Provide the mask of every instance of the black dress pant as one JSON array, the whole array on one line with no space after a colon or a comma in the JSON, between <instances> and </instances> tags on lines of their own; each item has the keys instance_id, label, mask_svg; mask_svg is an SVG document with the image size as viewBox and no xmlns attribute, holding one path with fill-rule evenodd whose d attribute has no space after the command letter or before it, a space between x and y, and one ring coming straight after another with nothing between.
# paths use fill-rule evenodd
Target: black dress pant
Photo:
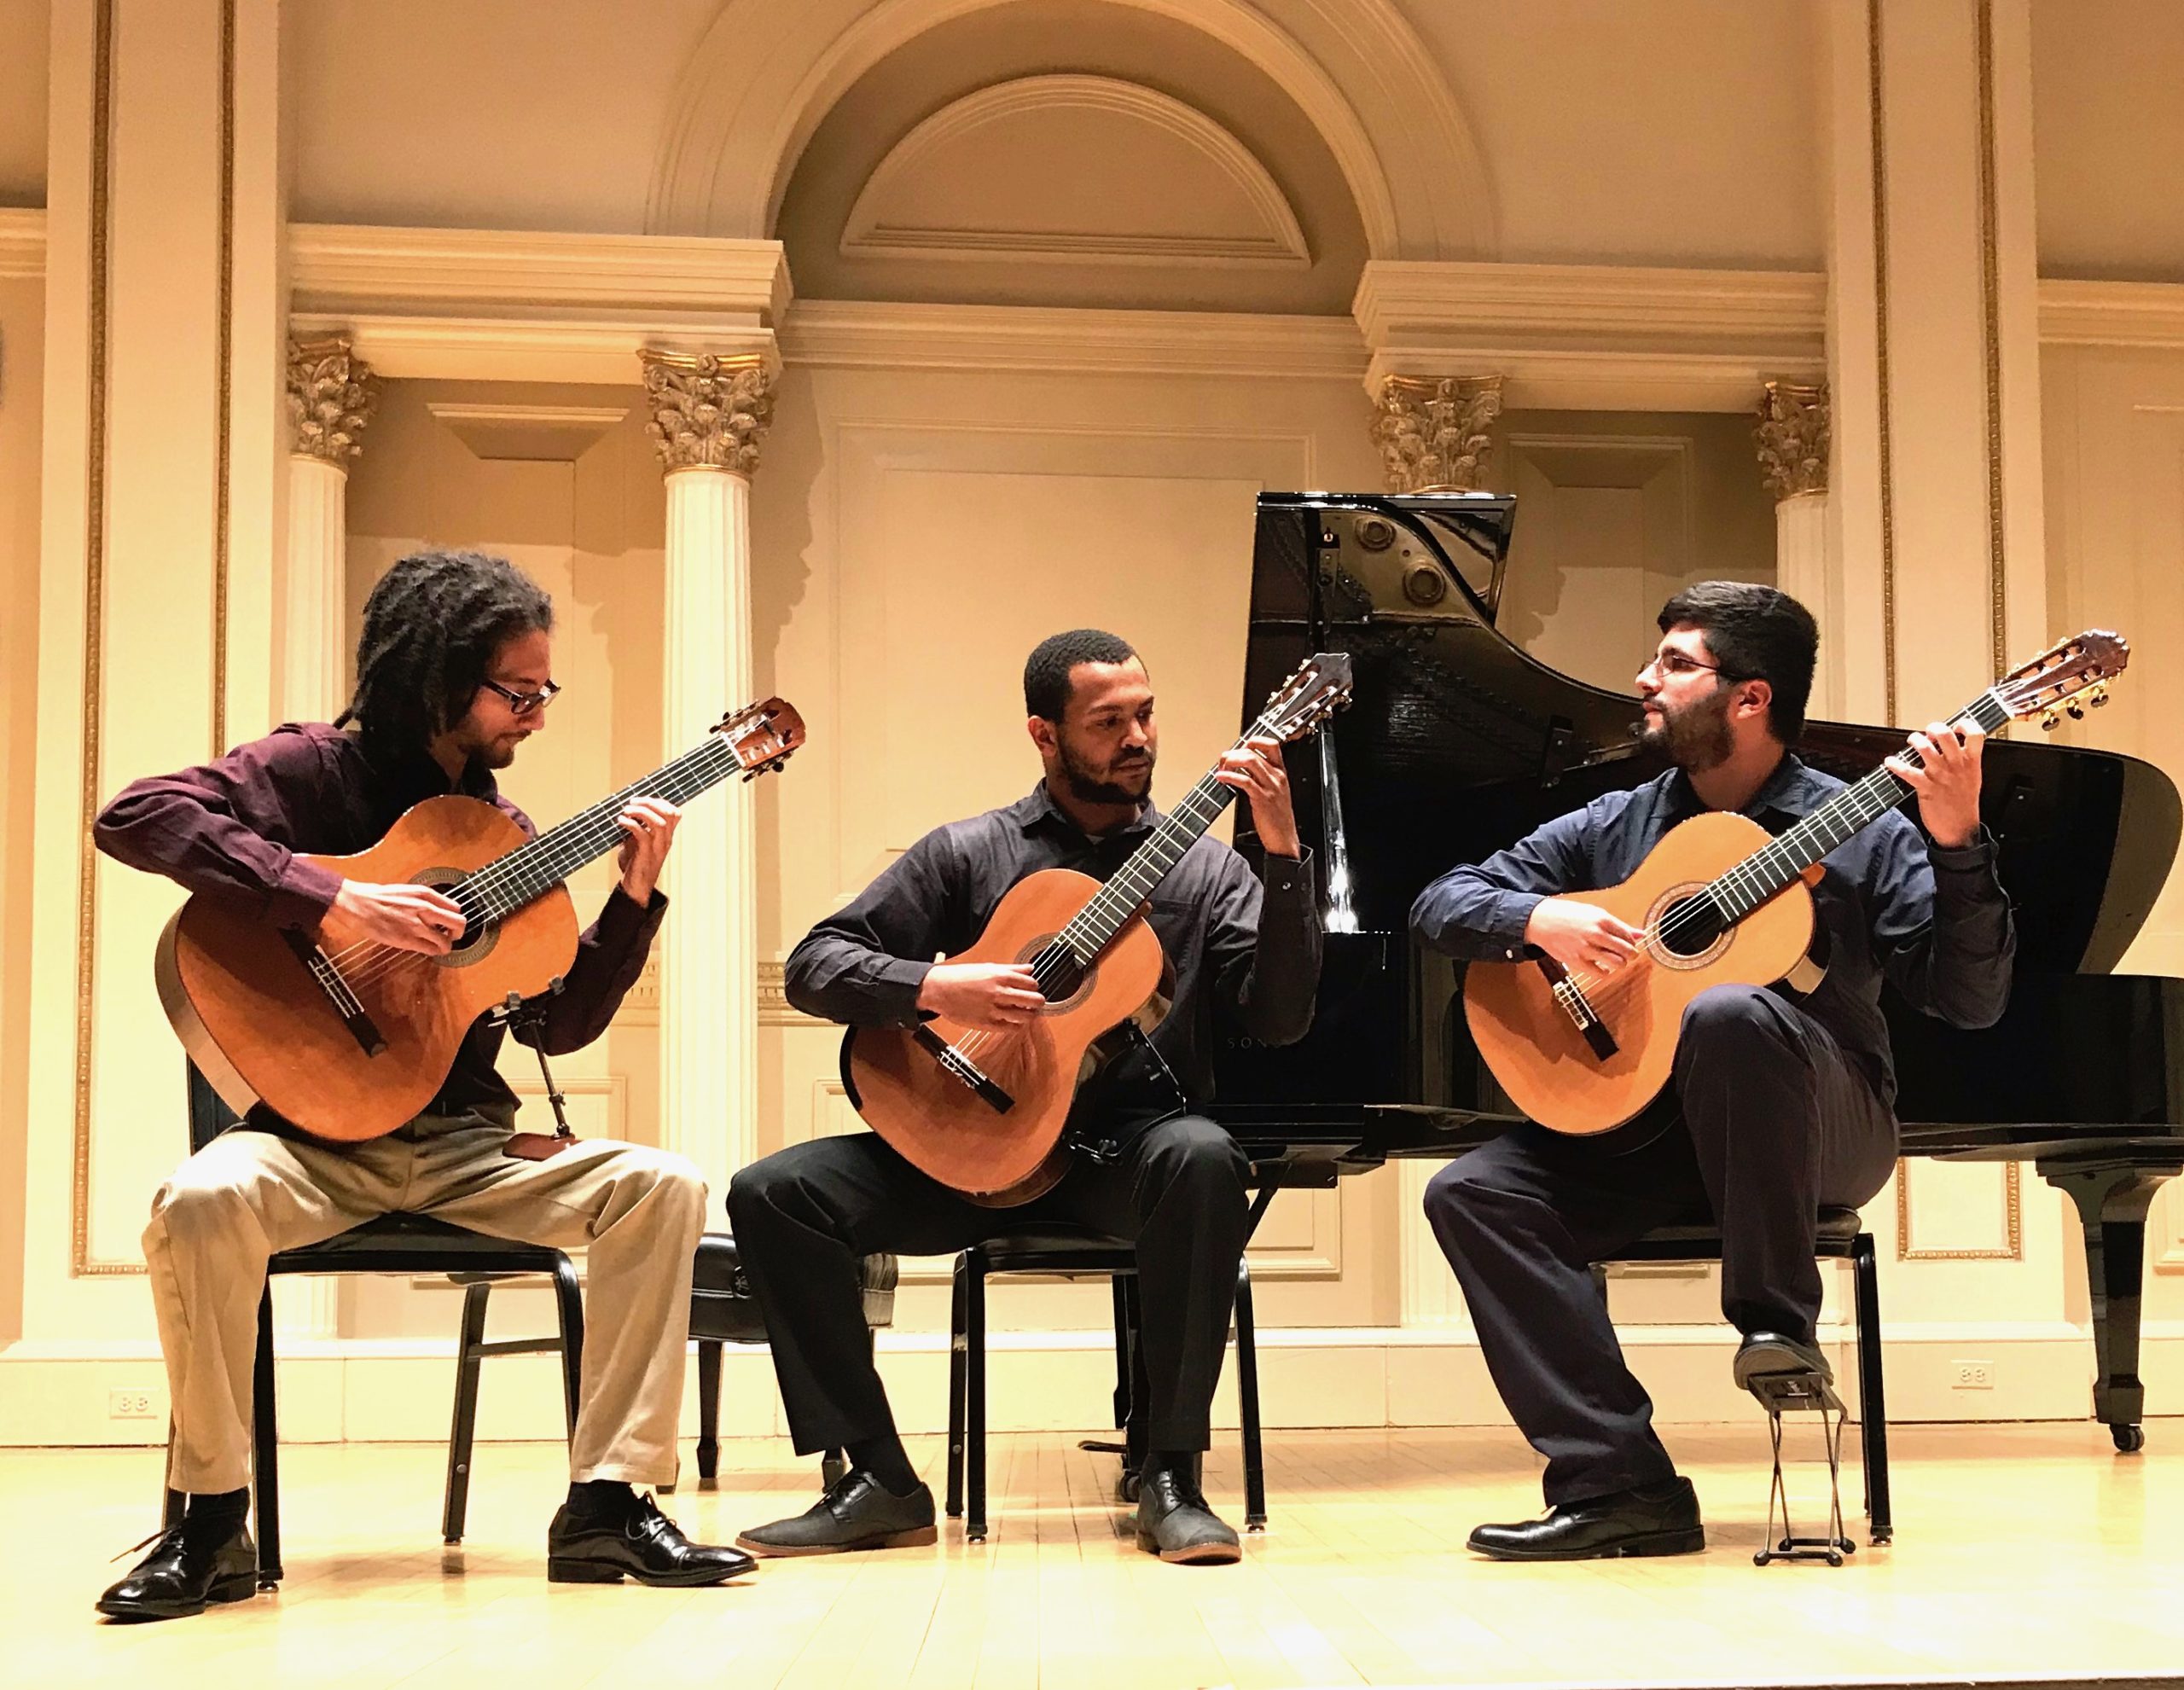
<instances>
[{"instance_id":1,"label":"black dress pant","mask_svg":"<svg viewBox=\"0 0 2184 1690\"><path fill-rule=\"evenodd\" d=\"M763 1313L796 1450L804 1454L894 1434L892 1415L869 1351L857 1285L858 1260L867 1254L946 1255L1019 1229L1068 1223L1136 1244L1149 1408L1146 1427L1153 1449L1203 1449L1210 1446L1210 1405L1224 1353L1240 1260L1247 1235L1246 1161L1232 1136L1203 1117L1176 1116L1145 1129L1121 1143L1116 1160L1097 1164L1080 1156L1053 1190L1028 1204L1001 1210L978 1205L920 1172L872 1133L828 1137L791 1147L737 1173L727 1201L741 1263Z\"/></svg>"},{"instance_id":2,"label":"black dress pant","mask_svg":"<svg viewBox=\"0 0 2184 1690\"><path fill-rule=\"evenodd\" d=\"M1627 1365L1590 1269L1659 1225L1717 1222L1722 1234L1722 1312L1741 1332L1769 1331L1810 1342L1823 1288L1814 1251L1819 1207L1862 1205L1887 1182L1897 1149L1894 1118L1825 1027L1776 992L1730 985L1701 993L1683 1017L1671 1090L1652 1109L1612 1133L1572 1138L1526 1123L1448 1165L1428 1185L1425 1211L1465 1293L1492 1377L1519 1427L1547 1461L1543 1488L1549 1504L1570 1503L1671 1478L1675 1468L1652 1427L1652 1403Z\"/></svg>"}]
</instances>

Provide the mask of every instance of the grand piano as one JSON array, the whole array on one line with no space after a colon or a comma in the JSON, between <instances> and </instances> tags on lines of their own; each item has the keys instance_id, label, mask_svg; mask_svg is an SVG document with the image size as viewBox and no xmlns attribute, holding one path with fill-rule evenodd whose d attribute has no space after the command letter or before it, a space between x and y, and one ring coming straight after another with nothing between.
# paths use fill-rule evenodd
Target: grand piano
<instances>
[{"instance_id":1,"label":"grand piano","mask_svg":"<svg viewBox=\"0 0 2184 1690\"><path fill-rule=\"evenodd\" d=\"M1515 1116L1471 1043L1462 1011L1461 967L1410 942L1406 916L1416 892L1452 862L1477 860L1602 792L1637 785L1660 768L1638 749L1635 699L1576 681L1531 659L1496 628L1515 502L1500 495L1265 494L1258 500L1243 717L1306 655L1321 648L1350 652L1356 680L1354 706L1289 762L1300 827L1321 853L1329 927L1317 1019L1305 1042L1278 1050L1234 1043L1220 1056L1215 1114L1242 1141L1261 1182L1261 1207L1281 1188L1319 1185L1397 1157L1447 1157L1489 1139ZM1982 806L2019 924L2017 975L2011 1007L1997 1027L1970 1033L1890 1004L1906 1155L2024 1159L2073 1199L2082 1224L2097 1353L2094 1408L2122 1451L2141 1448L2144 1391L2138 1373L2145 1216L2158 1187L2184 1167L2184 980L2113 973L2164 881L2184 818L2176 787L2157 767L2127 756L2010 739L1989 745ZM1798 750L1809 763L1852 780L1902 745L1897 729L1811 721ZM1256 848L1240 816L1239 847Z\"/></svg>"}]
</instances>

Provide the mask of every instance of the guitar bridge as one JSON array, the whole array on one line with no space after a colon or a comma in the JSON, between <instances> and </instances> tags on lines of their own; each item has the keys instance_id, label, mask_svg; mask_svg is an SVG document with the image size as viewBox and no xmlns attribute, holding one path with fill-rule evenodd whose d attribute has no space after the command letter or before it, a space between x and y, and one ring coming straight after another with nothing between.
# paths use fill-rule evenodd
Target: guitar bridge
<instances>
[{"instance_id":1,"label":"guitar bridge","mask_svg":"<svg viewBox=\"0 0 2184 1690\"><path fill-rule=\"evenodd\" d=\"M346 1029L368 1056L377 1056L387 1048L386 1039L338 968L318 945L294 929L282 929L283 936Z\"/></svg>"},{"instance_id":2,"label":"guitar bridge","mask_svg":"<svg viewBox=\"0 0 2184 1690\"><path fill-rule=\"evenodd\" d=\"M1552 996L1583 1036L1596 1058L1604 1063L1618 1054L1619 1046L1577 982L1569 977L1566 970L1551 957L1541 957L1537 961L1549 980Z\"/></svg>"},{"instance_id":3,"label":"guitar bridge","mask_svg":"<svg viewBox=\"0 0 2184 1690\"><path fill-rule=\"evenodd\" d=\"M1014 1099L967 1057L926 1026L921 1025L913 1031L912 1039L932 1054L945 1072L965 1085L997 1112L1005 1113L1014 1108Z\"/></svg>"}]
</instances>

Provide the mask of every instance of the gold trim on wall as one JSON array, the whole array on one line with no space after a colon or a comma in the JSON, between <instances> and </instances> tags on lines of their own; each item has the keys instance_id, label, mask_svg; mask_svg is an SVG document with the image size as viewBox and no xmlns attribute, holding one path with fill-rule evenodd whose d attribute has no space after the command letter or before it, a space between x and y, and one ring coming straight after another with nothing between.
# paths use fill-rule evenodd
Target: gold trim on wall
<instances>
[{"instance_id":1,"label":"gold trim on wall","mask_svg":"<svg viewBox=\"0 0 2184 1690\"><path fill-rule=\"evenodd\" d=\"M794 1008L786 997L784 961L760 960L757 966L757 999L758 1024L763 1026L827 1027L834 1025Z\"/></svg>"},{"instance_id":2,"label":"gold trim on wall","mask_svg":"<svg viewBox=\"0 0 2184 1690\"><path fill-rule=\"evenodd\" d=\"M1888 232L1881 9L1881 0L1867 0L1867 29L1876 314L1877 434L1881 543L1885 717L1892 725L1898 716L1895 589L1896 570L1888 336Z\"/></svg>"},{"instance_id":3,"label":"gold trim on wall","mask_svg":"<svg viewBox=\"0 0 2184 1690\"><path fill-rule=\"evenodd\" d=\"M93 967L96 927L95 849L91 832L100 790L104 614L107 407L113 46L115 0L97 0L95 29L87 355L88 370L84 628L82 671L82 777L80 788L72 1200L72 1274L79 1276L144 1271L141 1263L94 1262L89 1257L90 1118L94 990Z\"/></svg>"},{"instance_id":4,"label":"gold trim on wall","mask_svg":"<svg viewBox=\"0 0 2184 1690\"><path fill-rule=\"evenodd\" d=\"M1983 342L1986 436L1989 585L1993 673L2001 676L2009 666L2006 611L2007 587L2003 488L1997 167L1995 157L1992 0L1979 0L1975 27L1978 74L1978 186L1982 264Z\"/></svg>"},{"instance_id":5,"label":"gold trim on wall","mask_svg":"<svg viewBox=\"0 0 2184 1690\"><path fill-rule=\"evenodd\" d=\"M1911 1249L1908 1245L1910 1221L1907 1163L1899 1158L1896 1178L1896 1257L1898 1261L1976 1260L2023 1261L2022 1192L2022 1165L2015 1160L2004 1161L2007 1246L2000 1250Z\"/></svg>"},{"instance_id":6,"label":"gold trim on wall","mask_svg":"<svg viewBox=\"0 0 2184 1690\"><path fill-rule=\"evenodd\" d=\"M227 751L228 643L231 516L233 305L235 272L235 87L236 73L235 0L223 0L219 27L220 74L219 174L218 194L218 288L214 433L215 445L212 711L212 757L218 758Z\"/></svg>"}]
</instances>

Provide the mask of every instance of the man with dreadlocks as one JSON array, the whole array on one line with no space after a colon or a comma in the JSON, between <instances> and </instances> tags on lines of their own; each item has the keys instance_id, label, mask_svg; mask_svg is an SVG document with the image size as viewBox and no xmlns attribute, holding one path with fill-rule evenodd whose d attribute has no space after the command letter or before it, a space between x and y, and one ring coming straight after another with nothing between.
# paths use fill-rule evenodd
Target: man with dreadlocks
<instances>
[{"instance_id":1,"label":"man with dreadlocks","mask_svg":"<svg viewBox=\"0 0 2184 1690\"><path fill-rule=\"evenodd\" d=\"M173 1401L170 1484L189 1496L184 1517L96 1606L118 1618L166 1619L250 1595L257 1562L246 1521L257 1308L270 1254L320 1241L396 1208L529 1243L588 1248L589 1321L567 1499L547 1532L549 1579L711 1586L752 1570L752 1559L734 1548L693 1544L636 1486L673 1484L694 1253L706 1196L700 1171L682 1158L646 1147L591 1140L537 1160L509 1153L516 1099L494 1068L501 1031L484 1020L471 1029L439 1095L418 1118L384 1138L340 1145L311 1137L262 1109L189 1158L157 1193L143 1243ZM449 953L464 926L456 903L431 887L346 881L303 856L354 854L376 843L412 804L450 792L492 803L533 832L495 784L559 689L550 677L551 600L508 561L473 553L425 552L398 561L367 601L353 700L334 724L287 725L210 764L132 783L98 817L96 843L115 858L258 913L269 926L316 933L330 915L346 933L426 955ZM655 886L679 818L672 804L636 797L621 812L620 878L534 1035L549 1054L573 1050L598 1037L640 973L665 905Z\"/></svg>"}]
</instances>

